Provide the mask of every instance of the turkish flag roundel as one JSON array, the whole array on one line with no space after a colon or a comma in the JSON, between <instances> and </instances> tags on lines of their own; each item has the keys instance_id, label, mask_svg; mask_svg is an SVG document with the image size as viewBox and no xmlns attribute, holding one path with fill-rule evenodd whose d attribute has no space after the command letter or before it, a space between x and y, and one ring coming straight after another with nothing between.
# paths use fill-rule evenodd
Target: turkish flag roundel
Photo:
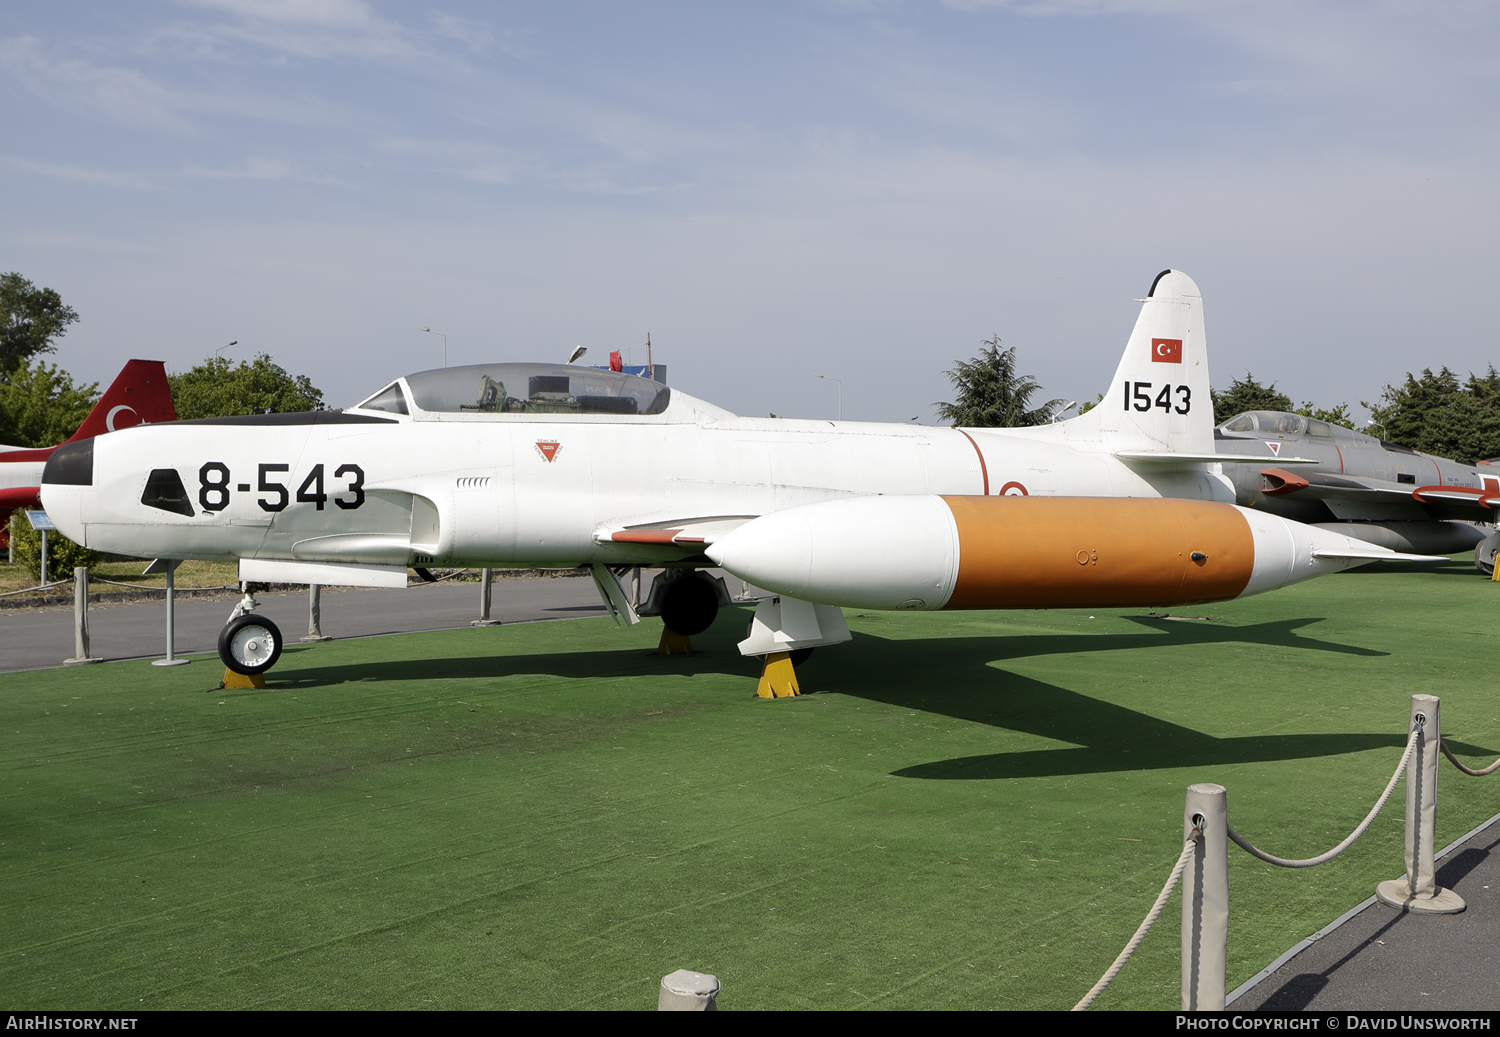
<instances>
[{"instance_id":1,"label":"turkish flag roundel","mask_svg":"<svg viewBox=\"0 0 1500 1037\"><path fill-rule=\"evenodd\" d=\"M1182 340L1154 338L1152 342L1152 361L1164 363L1182 363Z\"/></svg>"}]
</instances>

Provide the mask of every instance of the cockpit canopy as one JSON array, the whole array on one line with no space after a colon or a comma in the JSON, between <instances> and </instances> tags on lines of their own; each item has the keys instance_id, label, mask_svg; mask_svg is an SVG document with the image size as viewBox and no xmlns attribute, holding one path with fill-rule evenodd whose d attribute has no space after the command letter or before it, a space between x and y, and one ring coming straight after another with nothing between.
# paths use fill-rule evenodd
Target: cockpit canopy
<instances>
[{"instance_id":1,"label":"cockpit canopy","mask_svg":"<svg viewBox=\"0 0 1500 1037\"><path fill-rule=\"evenodd\" d=\"M665 412L672 391L661 383L621 372L558 364L496 363L429 370L408 375L356 405L356 409L410 414L409 405L422 412L465 414L554 414L653 415Z\"/></svg>"},{"instance_id":2,"label":"cockpit canopy","mask_svg":"<svg viewBox=\"0 0 1500 1037\"><path fill-rule=\"evenodd\" d=\"M1304 435L1331 438L1334 427L1325 422L1288 412L1253 411L1239 414L1219 426L1226 433L1272 435L1282 438L1294 438Z\"/></svg>"}]
</instances>

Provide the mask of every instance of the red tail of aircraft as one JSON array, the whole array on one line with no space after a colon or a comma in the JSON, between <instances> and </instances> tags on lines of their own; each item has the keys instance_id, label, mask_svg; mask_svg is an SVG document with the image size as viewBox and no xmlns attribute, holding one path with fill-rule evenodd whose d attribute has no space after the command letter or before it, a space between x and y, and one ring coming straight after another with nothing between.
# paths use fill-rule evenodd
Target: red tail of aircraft
<instances>
[{"instance_id":1,"label":"red tail of aircraft","mask_svg":"<svg viewBox=\"0 0 1500 1037\"><path fill-rule=\"evenodd\" d=\"M163 362L131 359L109 386L68 442L80 440L140 424L175 421L176 417ZM39 489L41 472L54 447L34 449L0 447L0 549L8 543L7 523L10 509L40 506Z\"/></svg>"}]
</instances>

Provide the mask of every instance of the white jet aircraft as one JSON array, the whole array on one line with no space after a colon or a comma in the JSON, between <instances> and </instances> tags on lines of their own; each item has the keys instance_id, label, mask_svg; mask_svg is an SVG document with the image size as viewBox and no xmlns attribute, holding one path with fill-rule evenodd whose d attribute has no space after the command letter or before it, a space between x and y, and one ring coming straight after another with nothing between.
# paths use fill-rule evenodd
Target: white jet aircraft
<instances>
[{"instance_id":1,"label":"white jet aircraft","mask_svg":"<svg viewBox=\"0 0 1500 1037\"><path fill-rule=\"evenodd\" d=\"M43 474L43 502L60 531L91 548L146 557L237 560L242 581L403 587L408 566L591 567L609 610L633 624L638 615L615 575L623 566L665 567L641 613L663 615L663 652L708 626L728 594L701 570L716 566L779 595L759 605L742 653L766 657L761 694L795 693L791 653L850 639L838 605L872 609L1171 606L1252 595L1375 559L1416 559L1287 519L1239 508L1215 450L1202 305L1198 286L1181 272L1165 271L1154 281L1102 403L1072 420L1032 428L980 429L741 417L648 379L570 365L495 363L425 371L398 378L348 410L211 419L141 427L57 448ZM282 640L271 622L245 614L226 627L219 647L229 669L253 675L274 665Z\"/></svg>"}]
</instances>

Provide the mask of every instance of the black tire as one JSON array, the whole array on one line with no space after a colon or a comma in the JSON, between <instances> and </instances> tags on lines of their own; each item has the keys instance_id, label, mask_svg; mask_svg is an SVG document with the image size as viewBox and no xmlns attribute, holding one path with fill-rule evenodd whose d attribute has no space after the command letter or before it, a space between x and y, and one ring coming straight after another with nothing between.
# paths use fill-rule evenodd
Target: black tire
<instances>
[{"instance_id":1,"label":"black tire","mask_svg":"<svg viewBox=\"0 0 1500 1037\"><path fill-rule=\"evenodd\" d=\"M278 627L269 619L247 613L222 628L218 638L218 652L226 667L232 671L247 676L264 673L273 667L279 659L284 641Z\"/></svg>"},{"instance_id":2,"label":"black tire","mask_svg":"<svg viewBox=\"0 0 1500 1037\"><path fill-rule=\"evenodd\" d=\"M661 616L664 623L670 630L685 636L697 635L710 627L716 619L719 608L717 588L707 580L694 576L686 576L673 581L665 591L661 605Z\"/></svg>"}]
</instances>

